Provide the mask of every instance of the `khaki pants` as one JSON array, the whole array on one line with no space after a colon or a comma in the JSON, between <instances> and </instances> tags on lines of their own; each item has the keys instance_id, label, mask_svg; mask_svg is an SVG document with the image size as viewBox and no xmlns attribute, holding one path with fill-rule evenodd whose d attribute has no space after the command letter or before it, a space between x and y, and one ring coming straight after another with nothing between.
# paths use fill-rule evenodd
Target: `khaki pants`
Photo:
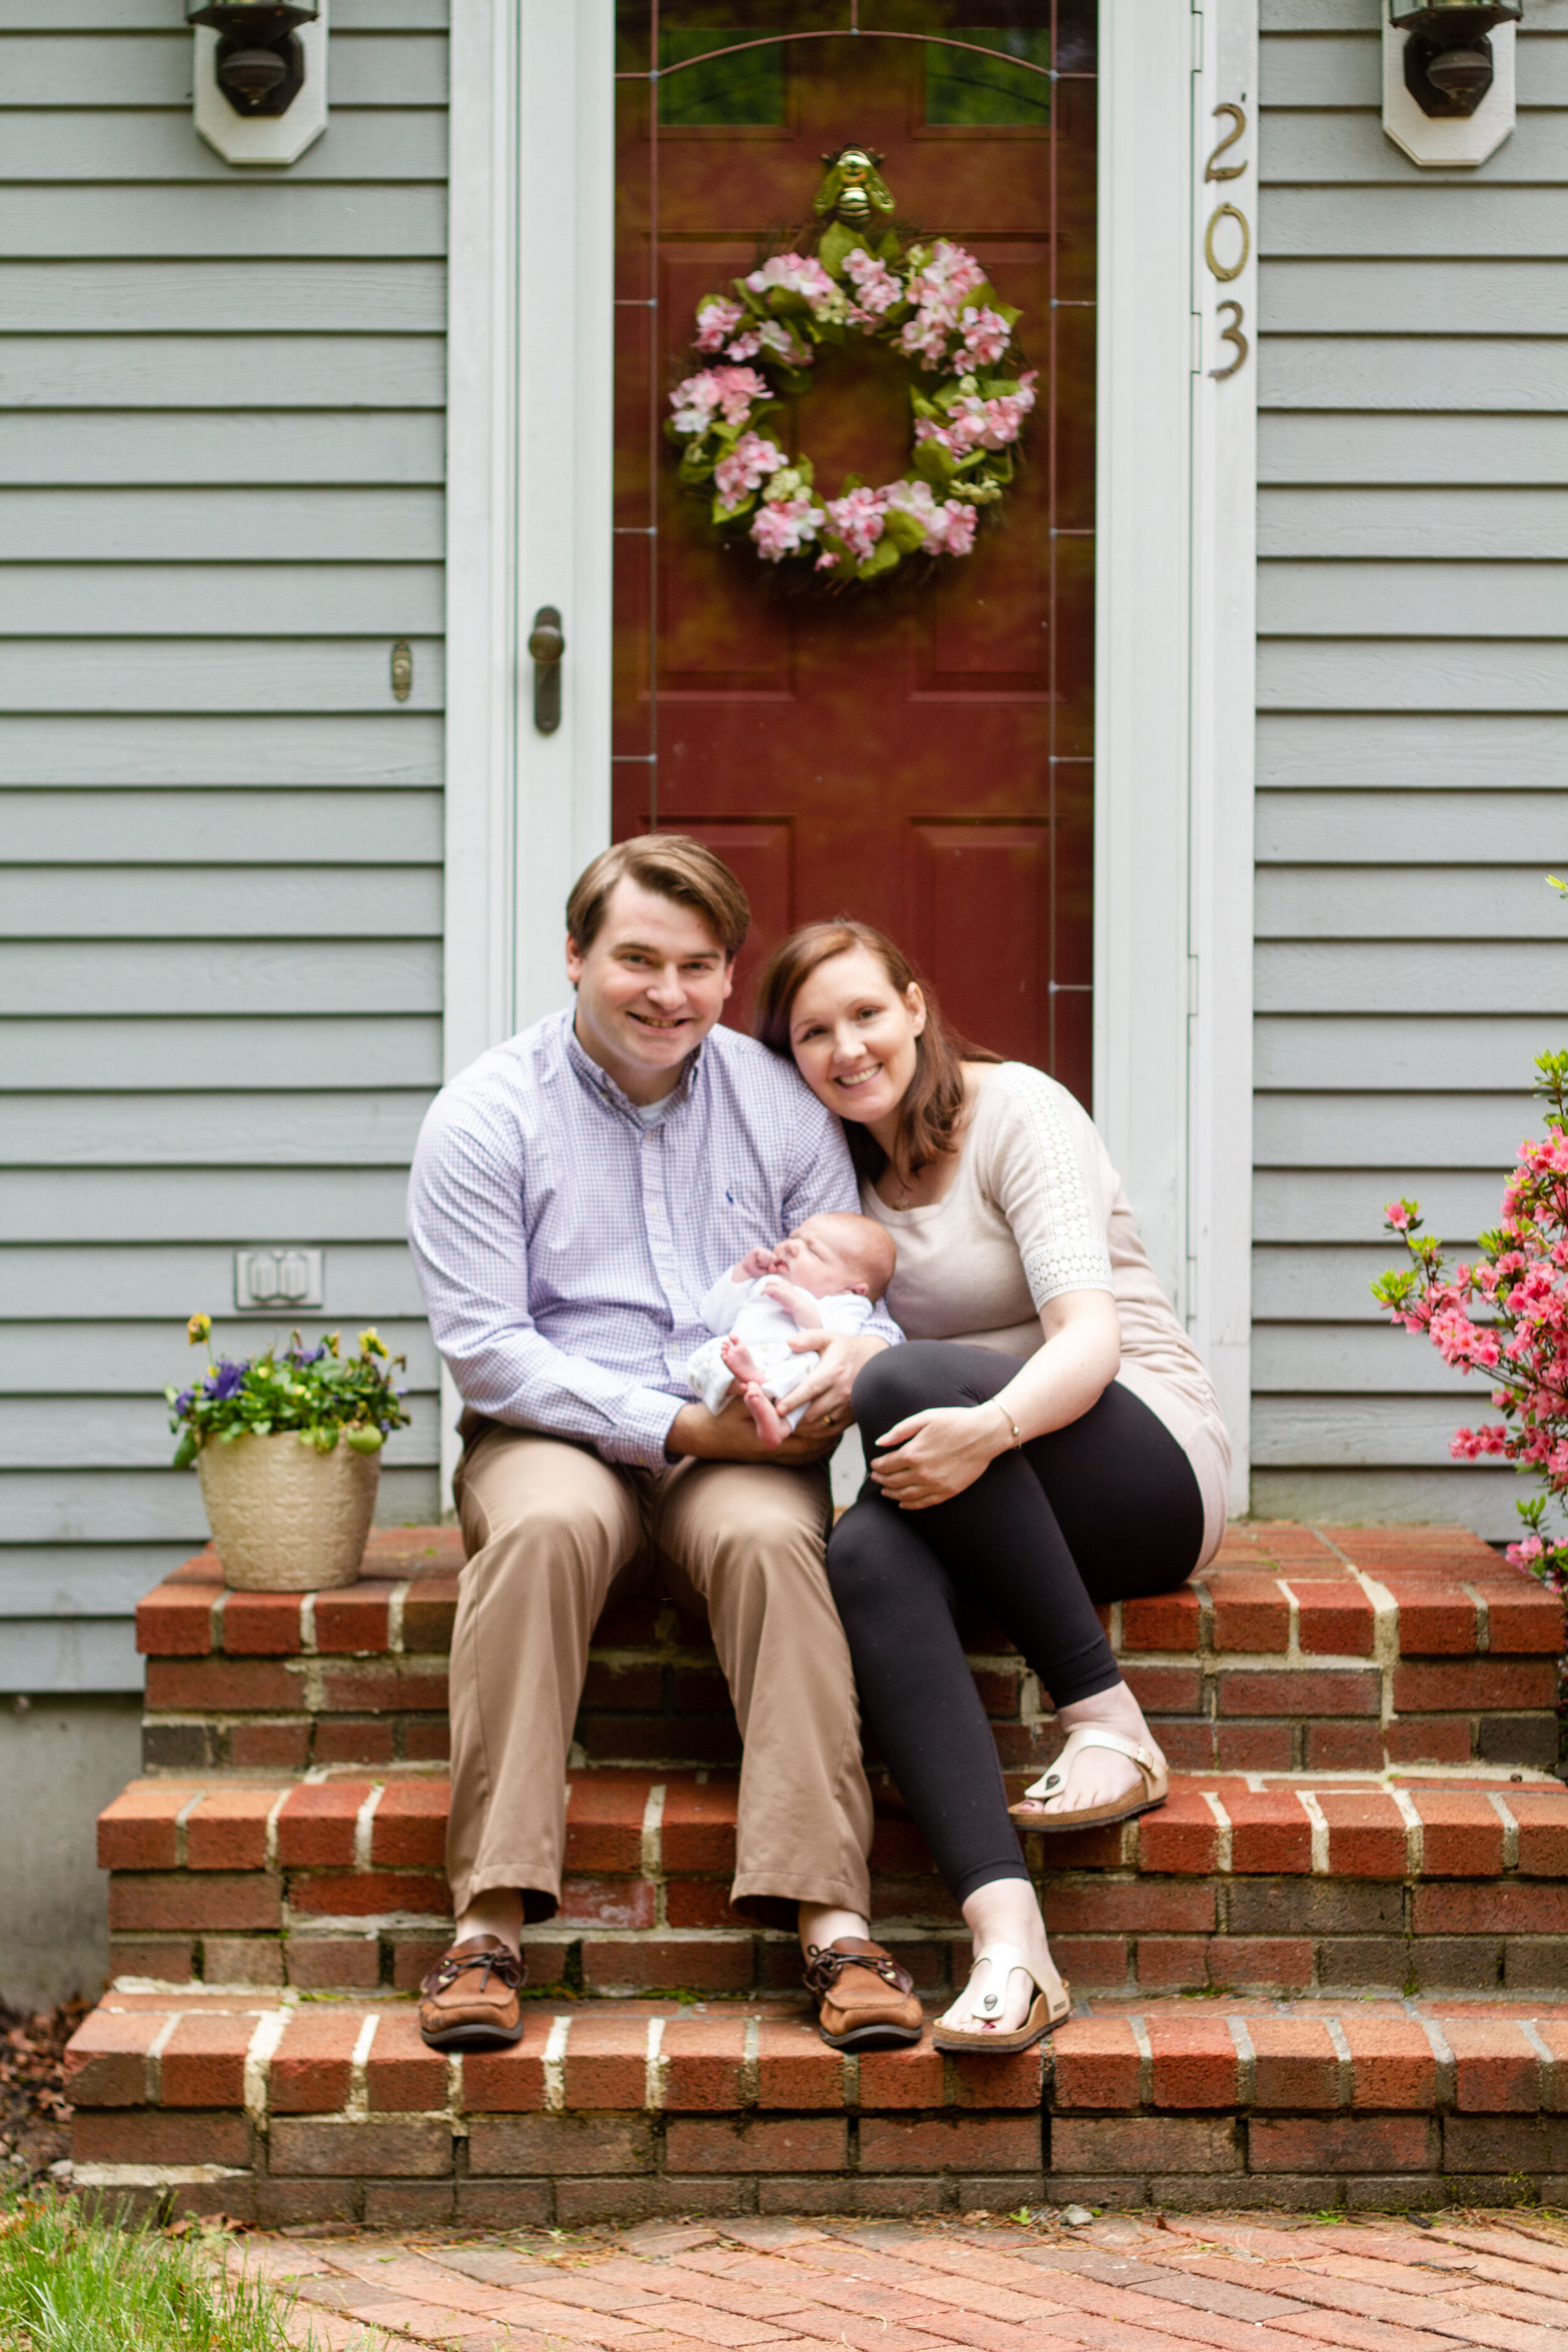
<instances>
[{"instance_id":1,"label":"khaki pants","mask_svg":"<svg viewBox=\"0 0 1568 2352\"><path fill-rule=\"evenodd\" d=\"M581 1446L486 1423L470 1439L454 1482L466 1549L451 1653L452 1789L447 1865L458 1913L478 1894L499 1887L521 1889L528 1921L548 1919L558 1906L564 1837L566 1759L594 1628L608 1599L658 1578L678 1603L708 1620L744 1738L732 1902L769 1924L792 1925L797 1900L867 1913L872 1807L860 1758L858 1711L847 1644L826 1583L823 1549L830 1507L826 1470L686 1461L662 1474L613 1466Z\"/></svg>"}]
</instances>

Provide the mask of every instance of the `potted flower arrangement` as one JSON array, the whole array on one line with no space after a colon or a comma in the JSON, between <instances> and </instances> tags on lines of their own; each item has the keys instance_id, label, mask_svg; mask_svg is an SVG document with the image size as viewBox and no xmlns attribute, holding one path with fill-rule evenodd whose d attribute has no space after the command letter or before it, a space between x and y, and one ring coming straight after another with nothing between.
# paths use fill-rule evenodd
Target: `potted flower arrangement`
<instances>
[{"instance_id":1,"label":"potted flower arrangement","mask_svg":"<svg viewBox=\"0 0 1568 2352\"><path fill-rule=\"evenodd\" d=\"M384 1437L410 1420L394 1377L405 1359L392 1358L377 1332L371 1328L359 1334L357 1357L342 1357L337 1332L309 1351L295 1330L286 1349L270 1348L251 1360L209 1362L204 1378L181 1391L166 1388L172 1427L181 1433L174 1466L196 1466L208 1520L228 1585L244 1590L304 1591L347 1584L357 1575L374 1512ZM190 1344L202 1347L211 1339L211 1318L198 1313L186 1325Z\"/></svg>"}]
</instances>

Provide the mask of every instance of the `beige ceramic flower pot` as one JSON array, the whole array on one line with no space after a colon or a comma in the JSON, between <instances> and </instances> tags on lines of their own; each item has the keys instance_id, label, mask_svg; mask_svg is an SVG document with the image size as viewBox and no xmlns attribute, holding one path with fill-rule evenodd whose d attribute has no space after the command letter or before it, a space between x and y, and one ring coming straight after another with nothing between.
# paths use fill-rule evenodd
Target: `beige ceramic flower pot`
<instances>
[{"instance_id":1,"label":"beige ceramic flower pot","mask_svg":"<svg viewBox=\"0 0 1568 2352\"><path fill-rule=\"evenodd\" d=\"M377 1492L381 1454L361 1455L342 1441L324 1454L289 1432L262 1436L244 1434L227 1444L213 1441L200 1450L196 1465L213 1538L229 1587L253 1591L307 1591L353 1582L363 1559Z\"/></svg>"}]
</instances>

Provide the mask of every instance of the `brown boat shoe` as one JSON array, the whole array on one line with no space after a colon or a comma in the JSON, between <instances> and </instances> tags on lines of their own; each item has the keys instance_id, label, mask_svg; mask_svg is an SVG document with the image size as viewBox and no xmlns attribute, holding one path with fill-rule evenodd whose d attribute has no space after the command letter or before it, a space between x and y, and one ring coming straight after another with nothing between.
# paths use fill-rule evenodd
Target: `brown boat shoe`
<instances>
[{"instance_id":1,"label":"brown boat shoe","mask_svg":"<svg viewBox=\"0 0 1568 2352\"><path fill-rule=\"evenodd\" d=\"M419 2017L422 2038L432 2050L446 2051L510 2045L519 2041L523 2030L520 1997L524 1979L523 1961L500 1938L489 1935L468 1938L452 1947L422 1982Z\"/></svg>"},{"instance_id":2,"label":"brown boat shoe","mask_svg":"<svg viewBox=\"0 0 1568 2352\"><path fill-rule=\"evenodd\" d=\"M809 1946L804 1981L817 2004L819 2035L831 2048L854 2050L894 2047L920 2042L924 2018L910 1974L880 1946L865 1938L842 1937L826 1948Z\"/></svg>"}]
</instances>

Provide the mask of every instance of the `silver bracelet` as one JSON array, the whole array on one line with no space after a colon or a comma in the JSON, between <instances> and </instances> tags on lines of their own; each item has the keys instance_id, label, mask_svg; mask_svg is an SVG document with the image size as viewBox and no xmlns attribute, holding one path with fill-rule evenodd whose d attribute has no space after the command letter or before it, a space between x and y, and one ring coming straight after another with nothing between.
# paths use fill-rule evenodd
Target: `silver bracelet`
<instances>
[{"instance_id":1,"label":"silver bracelet","mask_svg":"<svg viewBox=\"0 0 1568 2352\"><path fill-rule=\"evenodd\" d=\"M1020 1449L1025 1442L1019 1426L1014 1418L1001 1403L999 1398L993 1401L1001 1412L1013 1436L1013 1450Z\"/></svg>"}]
</instances>

